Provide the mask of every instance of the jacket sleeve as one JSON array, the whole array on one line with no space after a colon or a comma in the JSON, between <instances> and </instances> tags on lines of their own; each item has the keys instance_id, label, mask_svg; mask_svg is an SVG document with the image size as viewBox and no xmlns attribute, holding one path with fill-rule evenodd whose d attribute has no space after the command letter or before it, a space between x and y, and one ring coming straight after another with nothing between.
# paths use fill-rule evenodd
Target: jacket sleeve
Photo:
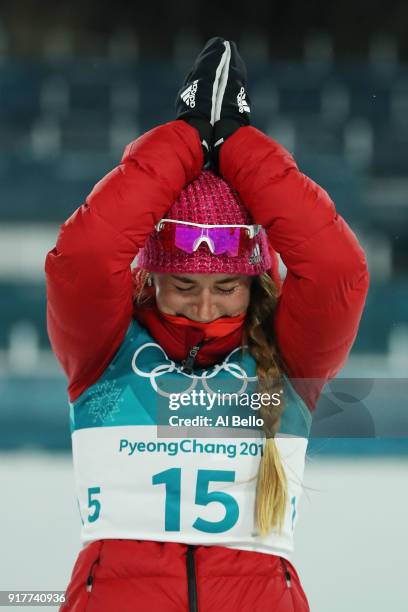
<instances>
[{"instance_id":1,"label":"jacket sleeve","mask_svg":"<svg viewBox=\"0 0 408 612\"><path fill-rule=\"evenodd\" d=\"M288 373L310 409L314 409L321 390L327 380L335 376L345 363L356 336L369 285L369 276L364 253L355 235L341 216L337 214L333 203L325 190L300 172L292 156L282 146L253 127L242 127L225 142L220 152L220 170L225 179L236 189L255 221L266 227L271 245L280 255L287 268L287 274L276 309L274 320L276 340Z\"/></svg>"},{"instance_id":2,"label":"jacket sleeve","mask_svg":"<svg viewBox=\"0 0 408 612\"><path fill-rule=\"evenodd\" d=\"M153 129L127 146L120 164L96 185L86 200L61 227L56 246L48 253L45 264L47 291L47 326L52 347L68 378L69 399L74 399L101 375L121 344L132 318L132 290L131 263L156 223L164 216L185 185L198 176L203 163L203 156L198 132L183 121L175 121Z\"/></svg>"}]
</instances>

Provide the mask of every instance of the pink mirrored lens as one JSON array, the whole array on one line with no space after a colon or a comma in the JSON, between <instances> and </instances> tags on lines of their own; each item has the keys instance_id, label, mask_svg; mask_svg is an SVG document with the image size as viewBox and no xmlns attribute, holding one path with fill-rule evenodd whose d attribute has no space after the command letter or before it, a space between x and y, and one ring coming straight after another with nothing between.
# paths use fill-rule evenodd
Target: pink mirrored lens
<instances>
[{"instance_id":1,"label":"pink mirrored lens","mask_svg":"<svg viewBox=\"0 0 408 612\"><path fill-rule=\"evenodd\" d=\"M232 257L240 255L242 250L248 249L248 236L247 232L244 228L236 227L225 227L203 228L191 225L177 224L167 224L162 230L162 238L166 237L172 241L174 246L190 254L197 250L202 243L206 244L210 251L216 255L220 255L225 254ZM173 238L170 239L170 233Z\"/></svg>"},{"instance_id":2,"label":"pink mirrored lens","mask_svg":"<svg viewBox=\"0 0 408 612\"><path fill-rule=\"evenodd\" d=\"M217 255L224 253L232 257L238 256L239 251L241 228L213 228L208 230L208 235L214 246L214 253Z\"/></svg>"},{"instance_id":3,"label":"pink mirrored lens","mask_svg":"<svg viewBox=\"0 0 408 612\"><path fill-rule=\"evenodd\" d=\"M202 228L186 225L179 224L181 225L176 225L175 238L175 246L180 249L188 253L192 253L195 249L195 245L197 240L199 240L202 234L203 230Z\"/></svg>"},{"instance_id":4,"label":"pink mirrored lens","mask_svg":"<svg viewBox=\"0 0 408 612\"><path fill-rule=\"evenodd\" d=\"M175 238L175 246L180 249L188 253L194 252L202 242L212 245L210 249L216 255L226 254L232 257L238 256L239 252L241 228L202 228L180 224L176 225Z\"/></svg>"}]
</instances>

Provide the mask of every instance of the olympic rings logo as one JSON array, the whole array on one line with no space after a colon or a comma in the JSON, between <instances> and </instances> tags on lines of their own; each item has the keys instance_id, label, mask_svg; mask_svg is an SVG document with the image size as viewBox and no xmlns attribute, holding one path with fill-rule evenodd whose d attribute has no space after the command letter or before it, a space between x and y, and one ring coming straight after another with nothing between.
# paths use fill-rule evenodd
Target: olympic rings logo
<instances>
[{"instance_id":1,"label":"olympic rings logo","mask_svg":"<svg viewBox=\"0 0 408 612\"><path fill-rule=\"evenodd\" d=\"M176 365L174 361L169 358L163 348L159 345L153 342L147 342L139 347L135 352L131 362L131 366L134 373L141 377L149 379L152 387L156 393L164 397L168 397L171 395L159 387L157 383L157 379L166 374L179 374L192 381L188 388L182 392L186 393L190 393L200 381L205 389L210 393L216 393L207 382L217 376L219 372L224 371L228 372L232 377L243 381L240 390L236 392L239 395L246 391L249 382L257 382L257 376L249 377L241 365L231 360L232 357L236 352L241 350L241 347L234 349L224 360L221 364L215 364L211 369L203 371L202 375L193 374L189 374L183 371L181 367ZM164 358L164 361L149 371L145 371L138 366L138 361L144 350L150 348L158 349Z\"/></svg>"}]
</instances>

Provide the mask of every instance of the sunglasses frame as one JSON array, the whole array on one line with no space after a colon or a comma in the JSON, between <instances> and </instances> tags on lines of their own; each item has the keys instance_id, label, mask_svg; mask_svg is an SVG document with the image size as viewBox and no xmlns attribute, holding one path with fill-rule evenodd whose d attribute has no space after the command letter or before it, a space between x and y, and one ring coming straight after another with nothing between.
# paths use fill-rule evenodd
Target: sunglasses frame
<instances>
[{"instance_id":1,"label":"sunglasses frame","mask_svg":"<svg viewBox=\"0 0 408 612\"><path fill-rule=\"evenodd\" d=\"M229 224L220 224L216 225L206 224L202 224L191 222L180 221L178 220L164 218L156 224L155 228L157 232L160 232L163 223L169 223L186 225L200 228L204 229L225 228L245 228L248 232L250 239L254 238L262 229L262 225L256 224L251 225Z\"/></svg>"}]
</instances>

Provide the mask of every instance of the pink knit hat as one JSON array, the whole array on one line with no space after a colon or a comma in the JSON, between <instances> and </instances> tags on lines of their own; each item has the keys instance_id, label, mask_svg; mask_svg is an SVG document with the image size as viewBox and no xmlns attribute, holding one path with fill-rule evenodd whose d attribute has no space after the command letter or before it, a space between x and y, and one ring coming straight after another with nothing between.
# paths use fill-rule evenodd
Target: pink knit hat
<instances>
[{"instance_id":1,"label":"pink knit hat","mask_svg":"<svg viewBox=\"0 0 408 612\"><path fill-rule=\"evenodd\" d=\"M196 251L190 254L178 249L166 250L158 239L155 229L147 239L145 246L140 252L138 258L138 266L150 272L175 273L214 273L258 275L272 268L272 262L266 235L263 230L254 237L252 251L236 257L212 254L205 243L201 244ZM232 189L228 183L211 171L205 170L192 182L185 188L164 218L203 224L219 225L231 224L247 225L253 223L252 219L236 193Z\"/></svg>"}]
</instances>

